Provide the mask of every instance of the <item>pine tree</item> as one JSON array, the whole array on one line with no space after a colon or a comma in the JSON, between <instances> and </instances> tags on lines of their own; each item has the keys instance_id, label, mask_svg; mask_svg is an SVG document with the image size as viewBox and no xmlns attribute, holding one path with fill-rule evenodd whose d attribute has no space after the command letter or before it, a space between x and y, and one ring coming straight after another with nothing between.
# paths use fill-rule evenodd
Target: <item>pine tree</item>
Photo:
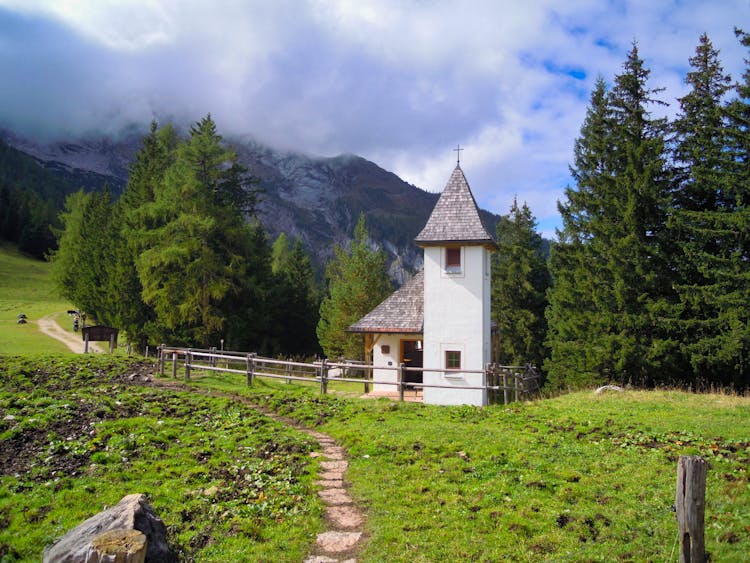
<instances>
[{"instance_id":1,"label":"pine tree","mask_svg":"<svg viewBox=\"0 0 750 563\"><path fill-rule=\"evenodd\" d=\"M741 388L750 387L750 255L750 59L745 59L745 68L741 80L735 87L737 97L726 105L728 119L727 134L727 152L731 156L728 180L722 186L720 204L716 212L707 217L707 226L721 243L717 253L711 256L705 256L706 262L702 271L709 281L715 281L715 287L705 292L714 294L712 303L715 312L713 332L714 338L706 338L700 347L693 350L693 360L699 357L703 365L717 375L722 383L729 383ZM750 34L736 28L737 38L744 47L750 50Z\"/></svg>"},{"instance_id":2,"label":"pine tree","mask_svg":"<svg viewBox=\"0 0 750 563\"><path fill-rule=\"evenodd\" d=\"M542 253L542 238L536 231L536 222L529 208L525 203L520 207L515 199L508 215L501 218L496 227L498 250L493 254L492 315L498 329L498 347L497 362L506 365L516 365L529 363L541 367L546 355L544 344L546 329L544 311L547 303L545 294L549 284L549 276L545 258Z\"/></svg>"},{"instance_id":3,"label":"pine tree","mask_svg":"<svg viewBox=\"0 0 750 563\"><path fill-rule=\"evenodd\" d=\"M672 237L677 241L680 251L674 258L680 275L676 286L681 300L678 307L680 335L691 364L694 378L727 383L735 369L736 331L731 329L737 313L736 279L731 273L737 266L731 262L737 241L732 220L737 217L732 185L732 153L727 150L727 121L723 100L730 88L731 77L724 74L718 55L706 34L702 34L694 57L690 58L692 69L685 78L691 92L679 100L681 111L673 125L676 135L674 158L681 168L675 191L675 208L670 221Z\"/></svg>"},{"instance_id":4,"label":"pine tree","mask_svg":"<svg viewBox=\"0 0 750 563\"><path fill-rule=\"evenodd\" d=\"M350 359L362 359L364 354L362 336L345 332L347 328L358 320L383 300L391 290L385 266L385 256L383 252L371 250L368 245L368 234L363 213L361 214L354 232L354 237L347 250L337 245L334 250L334 258L327 264L326 277L329 292L320 305L320 319L317 329L318 340L325 354L332 358L344 357Z\"/></svg>"},{"instance_id":5,"label":"pine tree","mask_svg":"<svg viewBox=\"0 0 750 563\"><path fill-rule=\"evenodd\" d=\"M58 250L52 255L53 269L53 277L62 296L67 298L78 308L87 313L89 317L103 323L111 323L112 301L117 297L108 292L109 280L112 264L112 242L111 232L113 207L107 187L103 192L85 194L81 191L69 196L66 202L65 212L61 215L65 230L59 231Z\"/></svg>"},{"instance_id":6,"label":"pine tree","mask_svg":"<svg viewBox=\"0 0 750 563\"><path fill-rule=\"evenodd\" d=\"M142 146L131 165L128 183L118 203L114 221L118 226L120 243L115 248L114 265L111 280L113 285L110 290L120 295L114 325L121 328L127 334L128 340L142 349L150 342L156 344L161 343L161 333L157 328L156 314L153 308L144 302L142 294L143 288L136 267L136 259L144 249L145 234L152 226L147 210L152 208L156 193L160 188L165 172L174 162L179 140L175 131L169 124L159 129L156 122L152 122L149 133L143 139Z\"/></svg>"},{"instance_id":7,"label":"pine tree","mask_svg":"<svg viewBox=\"0 0 750 563\"><path fill-rule=\"evenodd\" d=\"M190 138L177 148L174 161L166 171L152 202L144 207L145 222L151 229L141 232L138 246L142 249L136 261L144 302L153 307L161 327L163 339L205 346L214 345L227 329L226 322L234 299L239 298L246 282L252 234L241 209L228 204L230 200L225 189L227 178L236 181L236 155L221 146L221 139L211 118L207 116L191 128Z\"/></svg>"},{"instance_id":8,"label":"pine tree","mask_svg":"<svg viewBox=\"0 0 750 563\"><path fill-rule=\"evenodd\" d=\"M563 230L558 233L559 241L552 246L549 266L553 285L548 293L549 305L546 312L548 325L547 342L551 354L545 365L549 384L555 387L569 386L574 387L598 383L610 377L613 371L613 361L610 353L614 319L614 315L609 313L613 300L608 293L613 283L606 261L607 243L605 235L613 213L614 179L617 169L611 146L612 128L614 124L606 83L600 76L596 82L584 122L574 148L574 163L570 169L576 185L565 189L566 200L557 204L563 223Z\"/></svg>"},{"instance_id":9,"label":"pine tree","mask_svg":"<svg viewBox=\"0 0 750 563\"><path fill-rule=\"evenodd\" d=\"M551 267L553 282L548 313L550 360L547 365L552 383L557 386L595 384L608 380L653 383L655 376L670 378L678 371L674 343L658 321L672 299L671 277L667 253L666 212L669 201L670 171L665 158L666 120L650 118L648 107L660 101L654 98L658 91L647 88L648 72L634 44L611 92L607 93L603 80L598 80L575 152L575 165L570 169L578 186L566 190L567 202L560 206L564 229L552 252Z\"/></svg>"},{"instance_id":10,"label":"pine tree","mask_svg":"<svg viewBox=\"0 0 750 563\"><path fill-rule=\"evenodd\" d=\"M276 281L276 307L275 324L278 334L278 345L281 352L287 354L308 356L316 354L320 351L316 336L316 328L319 321L320 294L311 261L300 240L296 239L290 250L287 237L283 232L273 246L273 271Z\"/></svg>"}]
</instances>

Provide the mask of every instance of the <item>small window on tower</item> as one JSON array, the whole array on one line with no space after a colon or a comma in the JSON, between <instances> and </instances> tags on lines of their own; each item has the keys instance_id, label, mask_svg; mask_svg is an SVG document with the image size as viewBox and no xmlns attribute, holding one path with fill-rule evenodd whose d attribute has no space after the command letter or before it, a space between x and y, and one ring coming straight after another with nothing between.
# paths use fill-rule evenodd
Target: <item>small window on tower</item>
<instances>
[{"instance_id":1,"label":"small window on tower","mask_svg":"<svg viewBox=\"0 0 750 563\"><path fill-rule=\"evenodd\" d=\"M445 271L449 273L457 273L461 272L461 249L456 247L450 247L446 248L445 259Z\"/></svg>"},{"instance_id":2,"label":"small window on tower","mask_svg":"<svg viewBox=\"0 0 750 563\"><path fill-rule=\"evenodd\" d=\"M445 351L445 363L446 369L461 369L461 351Z\"/></svg>"}]
</instances>

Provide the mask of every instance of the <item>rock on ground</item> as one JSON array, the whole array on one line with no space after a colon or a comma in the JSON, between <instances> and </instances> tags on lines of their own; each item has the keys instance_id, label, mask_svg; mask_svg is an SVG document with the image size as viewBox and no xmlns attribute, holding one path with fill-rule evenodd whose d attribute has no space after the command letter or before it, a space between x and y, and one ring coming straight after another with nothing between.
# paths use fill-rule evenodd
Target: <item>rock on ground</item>
<instances>
[{"instance_id":1,"label":"rock on ground","mask_svg":"<svg viewBox=\"0 0 750 563\"><path fill-rule=\"evenodd\" d=\"M104 532L119 529L133 529L142 532L147 538L146 561L152 563L172 563L177 561L176 555L172 553L166 541L166 528L164 524L147 503L145 494L132 494L125 497L116 505L88 519L45 548L43 555L43 563L85 563L92 539Z\"/></svg>"}]
</instances>

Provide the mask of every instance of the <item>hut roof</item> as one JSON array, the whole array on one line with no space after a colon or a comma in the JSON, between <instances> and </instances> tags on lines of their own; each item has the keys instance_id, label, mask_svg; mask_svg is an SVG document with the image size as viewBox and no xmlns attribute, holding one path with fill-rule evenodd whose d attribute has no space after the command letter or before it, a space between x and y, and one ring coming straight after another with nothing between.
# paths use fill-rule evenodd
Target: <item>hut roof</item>
<instances>
[{"instance_id":1,"label":"hut roof","mask_svg":"<svg viewBox=\"0 0 750 563\"><path fill-rule=\"evenodd\" d=\"M387 298L373 310L347 329L349 332L366 333L423 333L424 274L422 269L415 276Z\"/></svg>"}]
</instances>

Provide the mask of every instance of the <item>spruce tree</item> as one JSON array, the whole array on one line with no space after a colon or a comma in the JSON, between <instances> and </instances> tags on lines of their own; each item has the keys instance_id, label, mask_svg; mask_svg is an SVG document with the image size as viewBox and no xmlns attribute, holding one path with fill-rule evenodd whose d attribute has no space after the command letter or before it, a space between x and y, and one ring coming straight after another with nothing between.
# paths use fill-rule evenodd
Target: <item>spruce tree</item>
<instances>
[{"instance_id":1,"label":"spruce tree","mask_svg":"<svg viewBox=\"0 0 750 563\"><path fill-rule=\"evenodd\" d=\"M83 236L85 208L90 197L81 190L70 195L66 198L63 210L60 215L61 228L55 231L58 249L50 255L52 276L56 287L61 296L76 305L80 289L79 282L79 272L85 265L83 250Z\"/></svg>"},{"instance_id":2,"label":"spruce tree","mask_svg":"<svg viewBox=\"0 0 750 563\"><path fill-rule=\"evenodd\" d=\"M715 367L723 377L720 381L742 388L750 387L750 242L750 59L746 59L741 81L735 85L736 98L727 104L728 125L727 130L727 151L731 157L728 181L724 184L720 208L711 219L710 225L721 242L721 248L717 254L706 257L706 273L716 280L714 307L716 314L715 338L706 340L702 349L694 352L701 354L706 363ZM750 34L736 28L737 38L744 47L750 50Z\"/></svg>"},{"instance_id":3,"label":"spruce tree","mask_svg":"<svg viewBox=\"0 0 750 563\"><path fill-rule=\"evenodd\" d=\"M603 78L599 77L592 92L589 108L574 148L574 163L569 169L577 185L565 189L565 200L557 205L562 218L563 228L558 234L558 242L552 245L549 267L553 285L548 294L549 304L546 314L548 324L547 343L551 355L545 365L549 384L555 387L575 387L598 383L610 377L614 368L611 354L614 314L607 312L614 306L610 291L613 281L606 262L608 223L614 214L614 179L617 169L611 146L612 128L614 124L607 87Z\"/></svg>"},{"instance_id":4,"label":"spruce tree","mask_svg":"<svg viewBox=\"0 0 750 563\"><path fill-rule=\"evenodd\" d=\"M498 331L497 362L506 365L530 364L541 367L546 355L544 345L546 326L544 315L546 304L546 291L549 286L549 276L545 258L542 253L542 238L536 231L536 221L525 202L520 208L515 199L508 215L501 217L496 228L498 250L493 254L492 269L492 316Z\"/></svg>"},{"instance_id":5,"label":"spruce tree","mask_svg":"<svg viewBox=\"0 0 750 563\"><path fill-rule=\"evenodd\" d=\"M681 299L677 309L681 341L691 364L694 379L728 383L735 368L733 355L737 334L732 328L738 302L730 296L739 289L734 284L732 257L737 241L733 223L736 213L732 184L732 152L727 150L727 119L724 107L724 99L731 86L731 78L723 72L718 55L706 34L702 34L695 56L690 58L691 71L687 74L686 82L690 87L689 93L679 100L681 111L673 125L676 135L674 158L680 168L675 189L675 207L670 220L672 237L678 244L680 252L674 256L679 278L676 286Z\"/></svg>"},{"instance_id":6,"label":"spruce tree","mask_svg":"<svg viewBox=\"0 0 750 563\"><path fill-rule=\"evenodd\" d=\"M274 326L278 335L279 351L285 354L308 356L318 354L320 350L315 331L319 321L320 293L311 261L300 240L296 239L290 250L288 243L288 238L282 233L273 246L273 274L276 281Z\"/></svg>"},{"instance_id":7,"label":"spruce tree","mask_svg":"<svg viewBox=\"0 0 750 563\"><path fill-rule=\"evenodd\" d=\"M136 260L145 247L145 235L152 226L148 211L153 205L155 194L159 191L165 172L174 162L179 138L170 124L160 128L152 121L149 133L144 137L141 147L130 167L128 183L118 204L114 220L120 229L120 244L115 247L115 261L111 289L120 295L117 311L115 325L125 331L130 342L142 350L150 342L154 344L161 344L161 332L157 328L156 314L153 307L144 302L142 294L143 288L136 266Z\"/></svg>"},{"instance_id":8,"label":"spruce tree","mask_svg":"<svg viewBox=\"0 0 750 563\"><path fill-rule=\"evenodd\" d=\"M567 202L560 206L564 228L558 244L553 248L551 265L554 289L550 294L549 329L550 360L547 365L551 381L557 386L597 384L609 380L624 382L654 383L655 378L671 378L679 371L674 342L660 323L660 318L673 299L671 277L667 254L666 213L669 201L670 171L665 158L666 120L651 118L648 107L661 102L654 97L658 90L648 89L647 82L649 73L634 44L611 92L606 93L603 81L598 80L580 139L576 142L575 161L571 171L578 186L566 190Z\"/></svg>"},{"instance_id":9,"label":"spruce tree","mask_svg":"<svg viewBox=\"0 0 750 563\"><path fill-rule=\"evenodd\" d=\"M114 300L118 297L109 291L113 261L112 256L113 245L111 236L113 207L107 187L103 192L84 194L81 190L67 198L65 211L61 215L64 230L59 231L58 250L51 256L53 275L56 285L62 296L68 299L78 308L87 313L90 319L106 324L111 324L113 320L112 312Z\"/></svg>"},{"instance_id":10,"label":"spruce tree","mask_svg":"<svg viewBox=\"0 0 750 563\"><path fill-rule=\"evenodd\" d=\"M363 359L364 353L362 335L347 333L346 329L375 307L387 296L391 289L385 266L385 254L381 251L372 251L368 244L368 236L364 214L361 214L354 232L354 237L349 246L348 250L338 245L334 248L334 258L327 264L326 275L328 291L320 306L320 319L317 329L317 334L320 345L326 355L331 358Z\"/></svg>"},{"instance_id":11,"label":"spruce tree","mask_svg":"<svg viewBox=\"0 0 750 563\"><path fill-rule=\"evenodd\" d=\"M617 172L614 176L615 214L610 217L609 231L606 235L608 268L612 274L614 301L608 312L616 314L615 323L614 375L617 380L651 384L661 380L670 381L680 376L682 369L678 347L661 319L674 299L672 270L669 264L672 246L666 227L667 211L670 205L671 170L666 157L667 120L663 118L651 118L649 108L664 103L654 97L662 90L649 88L647 82L650 72L645 66L635 43L625 63L623 73L616 77L611 99L614 122L612 140L616 157Z\"/></svg>"}]
</instances>

